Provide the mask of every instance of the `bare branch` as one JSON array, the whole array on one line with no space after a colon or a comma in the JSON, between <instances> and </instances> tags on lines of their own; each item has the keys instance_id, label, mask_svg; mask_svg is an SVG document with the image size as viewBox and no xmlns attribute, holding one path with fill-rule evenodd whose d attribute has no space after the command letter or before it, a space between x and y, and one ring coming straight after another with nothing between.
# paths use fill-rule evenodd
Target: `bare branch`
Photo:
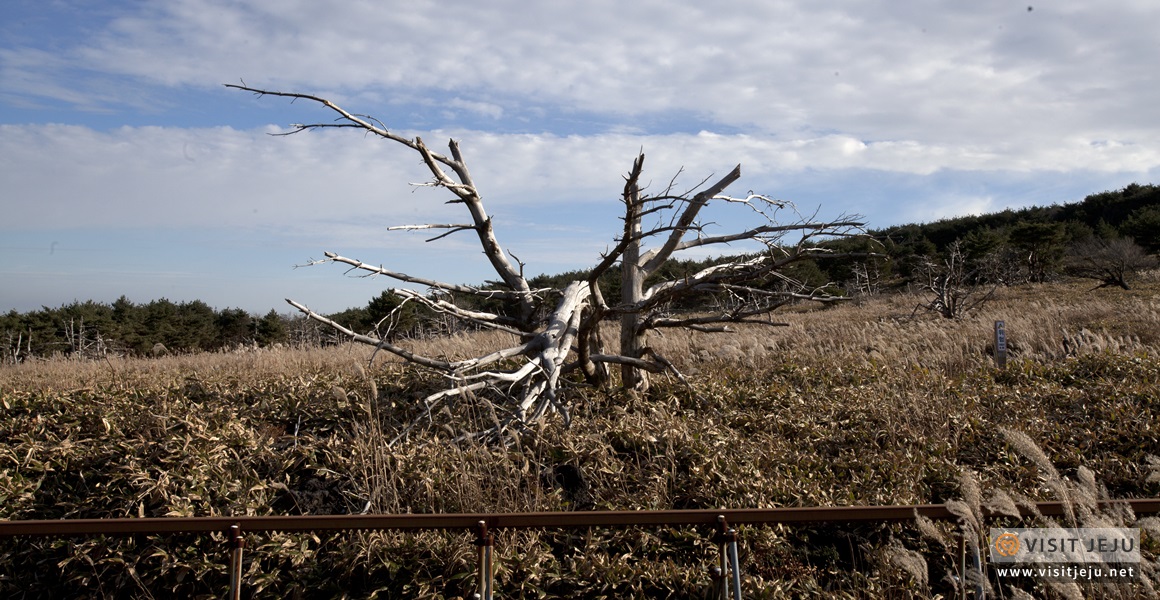
<instances>
[{"instance_id":1,"label":"bare branch","mask_svg":"<svg viewBox=\"0 0 1160 600\"><path fill-rule=\"evenodd\" d=\"M688 386L688 382L672 363L647 345L646 332L666 327L707 332L728 332L727 323L785 324L770 321L768 314L792 300L839 301L822 288L811 290L778 272L795 261L824 256L843 256L814 245L814 239L860 234L861 222L843 217L829 223L795 213L794 223L779 223L774 217L792 205L751 191L740 197L724 196L724 190L741 177L740 165L714 182L708 177L683 193L675 193L679 171L659 194L642 194L643 152L638 154L623 186L624 230L585 279L552 290L532 290L524 274L526 265L513 250L502 246L457 142L448 140L448 156L431 151L420 137L410 139L390 131L383 121L346 110L319 96L269 91L242 84L228 87L265 95L315 101L339 116L331 123L297 124L286 135L322 128L354 128L403 145L419 154L431 179L415 186L444 188L454 196L447 202L465 205L471 222L391 226L388 231L442 230L431 241L472 229L499 280L477 286L452 284L398 272L327 252L322 262L342 263L361 277L381 276L429 288L426 293L403 289L391 290L403 301L375 326L378 337L360 334L293 301L287 301L309 317L352 339L440 373L448 387L425 398L423 415L401 430L395 440L402 439L423 420L434 425L433 408L452 409L455 395L484 408L486 432L472 432L442 424L454 440L488 439L534 422L553 411L569 422L569 408L560 388L569 382L560 375L579 365L590 384L605 386L611 382L609 365L620 365L622 385L644 392L648 387L648 373L670 372ZM519 341L470 359L454 361L423 356L386 341L409 302L458 321L511 334ZM644 286L678 251L750 241L764 245L764 253L704 267L694 274ZM727 204L744 204L765 222L734 233L708 235L711 224L699 216L712 200ZM620 296L608 304L598 283L619 262L621 271ZM609 316L620 317L620 351L609 352L601 335L602 325ZM697 314L675 315L668 312L669 302L683 304L703 297L711 302ZM460 305L451 294L506 301L503 309L481 309L479 303ZM545 310L546 292L559 299L552 310ZM646 251L641 244L654 239L659 246ZM780 241L792 234L798 234L789 244ZM575 348L577 361L565 362Z\"/></svg>"},{"instance_id":2,"label":"bare branch","mask_svg":"<svg viewBox=\"0 0 1160 600\"><path fill-rule=\"evenodd\" d=\"M535 342L530 342L521 345L498 350L481 357L466 360L461 362L454 379L461 381L484 379L491 382L517 382L522 380L535 370L534 363L525 363L519 370L507 372L483 372L470 375L463 374L469 371L510 358L527 355L536 351Z\"/></svg>"},{"instance_id":3,"label":"bare branch","mask_svg":"<svg viewBox=\"0 0 1160 600\"><path fill-rule=\"evenodd\" d=\"M427 396L424 400L426 408L424 414L415 419L400 431L392 440L387 443L387 447L392 447L401 440L407 437L412 430L421 422L425 419L429 421L434 407L439 405L445 399L452 396L460 395L485 388L489 385L487 382L480 382L469 385L453 387Z\"/></svg>"},{"instance_id":4,"label":"bare branch","mask_svg":"<svg viewBox=\"0 0 1160 600\"><path fill-rule=\"evenodd\" d=\"M707 204L709 200L718 195L741 176L740 165L737 165L732 171L712 186L696 195L689 203L676 222L676 228L663 246L643 254L640 258L640 266L646 275L652 274L669 258L683 238L686 229L694 222L699 211Z\"/></svg>"},{"instance_id":5,"label":"bare branch","mask_svg":"<svg viewBox=\"0 0 1160 600\"><path fill-rule=\"evenodd\" d=\"M649 329L660 328L686 328L701 332L731 332L727 327L712 327L711 324L724 323L742 323L781 327L788 327L789 323L752 319L748 317L770 314L785 303L781 303L767 308L744 311L740 313L726 313L715 315L683 319L665 318L655 318L643 324Z\"/></svg>"},{"instance_id":6,"label":"bare branch","mask_svg":"<svg viewBox=\"0 0 1160 600\"><path fill-rule=\"evenodd\" d=\"M360 128L379 136L397 142L418 151L417 141L390 132L386 127L376 125L347 111L327 99L308 94L281 92L250 87L245 85L225 84L225 87L252 92L258 96L267 96L286 97L294 99L304 99L321 104L340 115L341 119L348 123L330 124L297 124L292 126L298 131L318 128L337 127L349 127ZM433 159L449 166L454 164L454 160L438 154L432 154Z\"/></svg>"},{"instance_id":7,"label":"bare branch","mask_svg":"<svg viewBox=\"0 0 1160 600\"><path fill-rule=\"evenodd\" d=\"M518 300L547 290L528 290L520 292L508 290L487 290L465 285L445 283L425 278L412 276L365 263L359 260L340 256L331 252L326 252L327 259L315 261L309 264L317 264L327 262L337 262L351 265L354 269L364 271L371 275L383 275L401 281L423 285L431 288L455 292L465 293L483 297L498 298Z\"/></svg>"},{"instance_id":8,"label":"bare branch","mask_svg":"<svg viewBox=\"0 0 1160 600\"><path fill-rule=\"evenodd\" d=\"M426 224L422 225L410 225L392 226L387 228L388 231L405 230L445 229L474 229L474 225L470 224Z\"/></svg>"},{"instance_id":9,"label":"bare branch","mask_svg":"<svg viewBox=\"0 0 1160 600\"><path fill-rule=\"evenodd\" d=\"M928 257L922 266L922 272L926 275L927 281L925 289L934 296L927 304L919 304L911 314L912 320L920 308L925 308L947 319L958 319L991 299L1000 284L992 282L989 290L979 295L986 286L975 277L975 273L966 271L966 260L959 241L954 241L948 249L948 255L942 266L937 265Z\"/></svg>"},{"instance_id":10,"label":"bare branch","mask_svg":"<svg viewBox=\"0 0 1160 600\"><path fill-rule=\"evenodd\" d=\"M464 202L470 213L485 255L506 286L514 292L529 292L529 287L521 272L511 264L495 235L491 220L485 209L481 198L470 180L465 164L460 160L454 161L453 168L461 178L462 187L454 184L436 163L436 155L430 152L419 138L416 138L417 148L437 181L444 185L452 183L451 191ZM520 300L524 316L530 315L533 309L528 296L521 296ZM453 139L449 144L454 156L460 156L458 145Z\"/></svg>"},{"instance_id":11,"label":"bare branch","mask_svg":"<svg viewBox=\"0 0 1160 600\"><path fill-rule=\"evenodd\" d=\"M461 363L453 363L418 355L404 348L391 344L383 339L375 338L355 332L331 319L317 313L305 306L290 299L285 300L309 318L324 324L347 336L352 340L386 350L416 364L445 372L453 372L461 368Z\"/></svg>"},{"instance_id":12,"label":"bare branch","mask_svg":"<svg viewBox=\"0 0 1160 600\"><path fill-rule=\"evenodd\" d=\"M664 370L664 365L652 362L644 359L624 356L620 355L594 354L590 358L596 362L625 365L633 366L651 372L658 373Z\"/></svg>"},{"instance_id":13,"label":"bare branch","mask_svg":"<svg viewBox=\"0 0 1160 600\"><path fill-rule=\"evenodd\" d=\"M517 329L519 322L513 318L491 313L467 310L445 300L429 298L412 290L404 289L395 289L393 293L408 300L413 300L436 312L451 315L458 319L470 322L485 327L519 336L525 336L528 332Z\"/></svg>"},{"instance_id":14,"label":"bare branch","mask_svg":"<svg viewBox=\"0 0 1160 600\"><path fill-rule=\"evenodd\" d=\"M632 197L634 192L638 187L638 183L643 167L645 155L641 152L636 159L629 175L626 179L622 199L626 207L625 228L623 233L614 249L606 253L600 263L590 271L588 280L592 285L614 264L620 259L628 245L635 240L632 222L638 219L637 211L639 207Z\"/></svg>"},{"instance_id":15,"label":"bare branch","mask_svg":"<svg viewBox=\"0 0 1160 600\"><path fill-rule=\"evenodd\" d=\"M652 356L654 361L620 355L593 355L591 360L602 363L627 365L653 373L660 373L667 370L675 375L688 389L693 389L682 373L668 360L656 352L651 348L647 347L642 350L642 355Z\"/></svg>"},{"instance_id":16,"label":"bare branch","mask_svg":"<svg viewBox=\"0 0 1160 600\"><path fill-rule=\"evenodd\" d=\"M797 231L825 231L828 236L838 235L834 232L843 228L857 228L863 226L863 223L855 221L839 221L826 223L800 223L789 225L764 225L745 231L731 234L685 240L674 247L674 252L699 247L745 240L757 240L763 237L772 234L782 235L786 233Z\"/></svg>"},{"instance_id":17,"label":"bare branch","mask_svg":"<svg viewBox=\"0 0 1160 600\"><path fill-rule=\"evenodd\" d=\"M481 198L473 183L457 144L453 139L449 143L452 158L430 151L419 136L412 140L391 132L378 121L372 122L349 112L328 100L314 95L271 91L242 85L227 84L226 87L249 91L261 96L267 95L297 99L304 99L319 103L340 115L341 126L357 127L384 138L404 145L418 152L434 177L436 184L452 191L468 208L485 254L505 285L514 292L525 293L530 291L527 282L519 271L511 265L497 239ZM530 316L534 309L529 295L517 295L514 299L519 302L524 316ZM450 167L460 180L456 182L443 171L442 166ZM297 131L328 126L324 125L297 125Z\"/></svg>"},{"instance_id":18,"label":"bare branch","mask_svg":"<svg viewBox=\"0 0 1160 600\"><path fill-rule=\"evenodd\" d=\"M388 227L388 231L403 230L443 229L450 229L450 231L428 239L424 242L433 242L460 231L469 230L474 230L476 226L469 224L429 224L425 225L408 225Z\"/></svg>"}]
</instances>

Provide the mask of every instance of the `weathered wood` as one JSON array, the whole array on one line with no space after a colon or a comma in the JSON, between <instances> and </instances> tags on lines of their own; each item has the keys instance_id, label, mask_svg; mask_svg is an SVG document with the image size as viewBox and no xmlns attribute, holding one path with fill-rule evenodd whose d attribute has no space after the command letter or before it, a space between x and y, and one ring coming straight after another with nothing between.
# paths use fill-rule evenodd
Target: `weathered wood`
<instances>
[{"instance_id":1,"label":"weathered wood","mask_svg":"<svg viewBox=\"0 0 1160 600\"><path fill-rule=\"evenodd\" d=\"M356 341L385 350L408 361L440 372L448 380L448 388L425 397L426 417L440 404L460 395L487 394L494 413L506 415L489 432L467 433L464 437L496 434L532 423L555 411L568 420L568 410L559 393L564 370L579 367L589 383L603 387L611 384L609 365L619 365L623 387L647 391L650 373L671 373L687 384L672 363L646 346L650 329L679 328L707 332L727 332L726 323L771 323L757 319L793 300L835 301L839 298L802 287L778 272L792 263L825 254L809 243L820 237L861 234L861 223L853 218L824 222L796 217L791 224L775 222L776 212L793 206L752 192L740 199L721 194L741 176L740 165L700 191L672 195L675 177L659 195L645 195L641 180L645 156L638 154L623 187L624 230L613 248L605 253L587 277L553 290L532 290L523 273L523 263L501 244L457 141L448 141L450 156L431 151L419 136L412 139L395 134L377 119L356 115L323 98L306 94L278 92L238 85L226 86L255 93L317 102L340 116L336 123L296 124L287 135L327 127L356 128L398 143L418 153L433 180L420 185L447 189L470 216L470 222L395 226L388 230L447 230L428 242L462 231L474 231L502 289L486 289L413 276L328 252L325 259L311 263L341 263L368 276L378 275L440 291L505 300L514 310L503 313L464 309L439 297L403 289L393 293L455 319L517 335L520 343L478 357L454 362L420 355L378 337L350 330L294 301L287 302L311 318ZM768 250L764 254L711 266L691 275L645 285L677 252L746 241L762 243ZM707 236L697 217L712 201L744 206L767 222L740 231ZM695 316L678 317L665 313L665 305L701 294L719 294L730 299L729 308ZM606 299L599 285L602 276L619 263L621 270L620 297ZM619 319L619 352L610 354L601 335L601 323L607 318ZM775 276L786 289L768 290L762 282ZM783 245L780 237L791 234L800 236L793 244ZM554 308L545 312L543 303L558 297ZM659 246L644 248L650 240L659 240ZM579 360L566 362L574 350ZM658 224L646 229L644 219Z\"/></svg>"},{"instance_id":2,"label":"weathered wood","mask_svg":"<svg viewBox=\"0 0 1160 600\"><path fill-rule=\"evenodd\" d=\"M741 176L741 168L738 164L731 172L709 188L696 194L682 213L663 246L647 253L641 259L641 268L647 276L655 273L660 266L669 259L676 250L693 225L701 209Z\"/></svg>"},{"instance_id":3,"label":"weathered wood","mask_svg":"<svg viewBox=\"0 0 1160 600\"><path fill-rule=\"evenodd\" d=\"M642 200L637 179L643 160L642 154L634 167L635 176L629 179L624 192L626 208L626 220L625 236L629 241L624 247L621 263L621 306L632 306L640 303L643 298L643 289L646 273L641 261L642 228L641 224ZM641 317L640 312L625 312L620 318L620 355L630 359L639 359L646 342L645 332L638 327ZM637 366L629 362L621 363L622 386L644 392L649 388L648 375Z\"/></svg>"}]
</instances>

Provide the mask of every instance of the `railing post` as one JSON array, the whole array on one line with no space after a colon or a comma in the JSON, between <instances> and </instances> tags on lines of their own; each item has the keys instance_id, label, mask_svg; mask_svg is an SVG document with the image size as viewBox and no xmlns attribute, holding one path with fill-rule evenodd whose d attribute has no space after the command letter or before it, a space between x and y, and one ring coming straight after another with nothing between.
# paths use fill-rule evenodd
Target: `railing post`
<instances>
[{"instance_id":1,"label":"railing post","mask_svg":"<svg viewBox=\"0 0 1160 600\"><path fill-rule=\"evenodd\" d=\"M968 593L967 588L970 577L968 577L967 554L967 547L966 532L960 529L960 549L959 574L960 600L967 600Z\"/></svg>"},{"instance_id":2,"label":"railing post","mask_svg":"<svg viewBox=\"0 0 1160 600\"><path fill-rule=\"evenodd\" d=\"M738 554L737 540L738 536L735 529L729 529L727 533L730 539L728 546L730 562L732 563L732 576L733 594L734 600L742 600L741 585L741 567Z\"/></svg>"},{"instance_id":3,"label":"railing post","mask_svg":"<svg viewBox=\"0 0 1160 600\"><path fill-rule=\"evenodd\" d=\"M714 576L714 586L713 590L715 599L724 600L728 600L728 586L727 581L729 574L729 569L728 556L726 546L726 540L720 529L714 537L714 541L718 544L718 564L710 571ZM724 516L718 516L719 523L724 523Z\"/></svg>"},{"instance_id":4,"label":"railing post","mask_svg":"<svg viewBox=\"0 0 1160 600\"><path fill-rule=\"evenodd\" d=\"M479 600L492 600L493 596L492 590L494 573L492 552L494 544L494 537L488 530L486 521L480 520L476 526L477 536L475 543L478 549L477 591L476 596Z\"/></svg>"},{"instance_id":5,"label":"railing post","mask_svg":"<svg viewBox=\"0 0 1160 600\"><path fill-rule=\"evenodd\" d=\"M984 583L985 579L980 546L977 542L974 549L974 554L972 558L972 565L977 576L975 587L975 596L976 600L985 600L985 590Z\"/></svg>"},{"instance_id":6,"label":"railing post","mask_svg":"<svg viewBox=\"0 0 1160 600\"><path fill-rule=\"evenodd\" d=\"M722 577L728 576L731 586L722 585L722 592L731 588L733 600L741 600L740 568L737 544L738 535L735 529L729 528L724 515L718 515L718 532L715 538L719 546L720 569Z\"/></svg>"},{"instance_id":7,"label":"railing post","mask_svg":"<svg viewBox=\"0 0 1160 600\"><path fill-rule=\"evenodd\" d=\"M726 576L719 565L714 565L709 568L709 572L711 580L710 590L706 597L709 600L728 600L728 588L726 584ZM724 556L723 550L719 556Z\"/></svg>"},{"instance_id":8,"label":"railing post","mask_svg":"<svg viewBox=\"0 0 1160 600\"><path fill-rule=\"evenodd\" d=\"M231 544L230 579L230 596L231 600L240 600L242 575L243 550L245 543L244 535L242 535L240 525L235 524L230 527L229 540Z\"/></svg>"}]
</instances>

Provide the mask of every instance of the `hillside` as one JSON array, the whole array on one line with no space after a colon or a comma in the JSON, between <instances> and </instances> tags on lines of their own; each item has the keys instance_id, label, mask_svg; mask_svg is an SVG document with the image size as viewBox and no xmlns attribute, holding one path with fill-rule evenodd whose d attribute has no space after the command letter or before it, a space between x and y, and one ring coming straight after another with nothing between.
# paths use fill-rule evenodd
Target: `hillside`
<instances>
[{"instance_id":1,"label":"hillside","mask_svg":"<svg viewBox=\"0 0 1160 600\"><path fill-rule=\"evenodd\" d=\"M1153 276L1134 289L1088 294L1086 283L1040 284L1001 289L995 299L965 319L905 318L923 297L904 294L878 296L827 310L794 309L780 315L790 326L723 334L661 335L653 341L693 380L694 391L659 378L648 396L575 390L571 429L555 421L515 438L511 446L452 445L442 442L473 409L470 396L393 448L385 443L423 410L414 401L442 383L382 355L368 367L369 349L272 350L100 361L40 361L0 368L0 519L304 513L520 511L932 503L971 496L975 480L986 498L1000 490L1037 499L1055 499L1064 482L1078 490L1087 468L1112 497L1160 497L1160 482L1150 478L1149 456L1160 456L1160 284ZM947 597L955 592L944 578L956 557L913 525L747 527L741 531L745 587L763 597ZM700 597L717 552L706 531L661 529L501 533L497 541L498 591L504 597L538 594L592 597ZM274 534L250 540L245 586L251 593L279 597L455 597L469 594L474 551L464 535L354 533L345 535ZM66 597L139 596L221 597L225 588L223 539L144 536L130 539L0 540L0 596L52 595ZM587 481L590 495L580 507L541 474L560 465L576 466ZM412 342L429 355L471 355L481 333ZM987 354L992 321L1005 319L1013 355L1006 371L996 371ZM1045 470L1003 430L1023 432L1044 452L1059 474ZM928 576L899 565L919 556ZM1148 537L1144 549L1154 562L1160 542Z\"/></svg>"},{"instance_id":2,"label":"hillside","mask_svg":"<svg viewBox=\"0 0 1160 600\"><path fill-rule=\"evenodd\" d=\"M877 237L900 239L928 240L938 252L944 251L954 241L982 235L986 232L1016 231L1031 224L1062 225L1071 240L1080 240L1095 235L1106 237L1116 235L1129 237L1152 253L1160 250L1160 186L1132 184L1122 189L1091 194L1080 202L1038 206L987 214L946 219L924 224L909 224L879 229L874 232Z\"/></svg>"}]
</instances>

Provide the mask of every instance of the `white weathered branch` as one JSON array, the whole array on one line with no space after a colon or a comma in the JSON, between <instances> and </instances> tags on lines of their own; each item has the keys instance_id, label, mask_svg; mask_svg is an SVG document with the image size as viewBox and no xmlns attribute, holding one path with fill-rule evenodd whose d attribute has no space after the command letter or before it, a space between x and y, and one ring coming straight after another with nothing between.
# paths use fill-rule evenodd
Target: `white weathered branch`
<instances>
[{"instance_id":1,"label":"white weathered branch","mask_svg":"<svg viewBox=\"0 0 1160 600\"><path fill-rule=\"evenodd\" d=\"M530 289L521 271L515 268L507 259L505 251L499 243L478 191L475 187L456 140L449 140L450 157L430 151L420 137L410 139L391 132L379 122L374 122L351 113L325 98L307 94L278 92L241 85L227 84L227 87L248 91L258 94L309 100L323 105L340 115L343 122L339 125L360 128L366 131L401 144L418 152L439 186L448 188L466 205L471 215L474 229L479 237L484 253L506 287L518 294L512 298L520 304L522 317L528 318L535 310L529 294ZM296 125L295 132L326 126L320 125ZM449 167L459 179L454 181L442 168ZM432 286L447 289L445 286Z\"/></svg>"},{"instance_id":2,"label":"white weathered branch","mask_svg":"<svg viewBox=\"0 0 1160 600\"><path fill-rule=\"evenodd\" d=\"M491 219L487 214L480 195L470 180L466 166L462 161L457 142L453 139L448 143L454 156L459 158L450 164L461 179L459 186L445 174L437 163L436 155L430 152L420 138L416 137L417 148L428 167L438 182L444 185L451 184L449 188L467 207L485 255L506 286L514 292L529 292L530 288L521 271L515 268L508 259L505 251L496 238ZM529 296L519 297L523 316L529 316L533 309Z\"/></svg>"},{"instance_id":3,"label":"white weathered branch","mask_svg":"<svg viewBox=\"0 0 1160 600\"><path fill-rule=\"evenodd\" d=\"M470 224L427 224L425 225L408 225L388 227L388 231L405 230L445 229L449 229L450 231L428 239L424 242L433 242L460 231L473 230L477 227Z\"/></svg>"},{"instance_id":4,"label":"white weathered branch","mask_svg":"<svg viewBox=\"0 0 1160 600\"><path fill-rule=\"evenodd\" d=\"M494 427L484 433L452 433L453 439L472 439L531 423L553 410L568 421L568 406L561 392L562 372L579 365L589 382L602 386L610 383L609 365L621 365L622 385L643 391L648 387L647 373L671 372L688 385L681 372L646 344L647 330L678 327L699 331L727 331L724 323L773 323L756 319L794 299L829 301L834 297L799 287L775 290L760 289L787 264L825 253L806 242L816 237L845 235L862 224L844 219L827 223L799 216L793 224L775 222L776 212L790 205L753 192L734 199L723 192L741 176L740 165L712 184L708 177L683 193L675 195L676 176L659 195L643 196L640 183L645 155L639 154L624 184L624 232L584 280L571 282L562 289L532 290L524 274L525 265L513 251L502 246L456 140L448 140L449 155L432 152L419 136L412 139L393 133L382 121L348 111L324 98L306 94L275 92L242 85L227 86L258 94L313 101L340 115L334 123L294 125L288 135L319 128L356 128L402 145L418 153L432 179L417 186L444 188L454 196L449 202L464 205L471 221L391 226L388 231L441 230L430 242L461 231L474 230L483 252L497 276L496 289L448 283L410 275L327 252L324 262L342 263L363 277L381 276L443 292L507 301L503 310L475 310L459 306L451 299L404 289L392 290L404 302L379 323L395 323L409 301L454 319L512 334L519 342L473 358L453 361L418 355L381 337L360 334L295 302L287 301L310 318L350 338L441 373L448 387L426 396L424 419L433 424L432 409L458 394L483 401ZM707 267L691 275L645 287L646 278L656 274L676 252L744 241L765 244L766 254ZM723 235L708 235L699 214L711 202L746 205L766 221L758 226ZM667 303L695 297L713 293L720 306L710 314L672 316L664 313ZM599 286L600 278L619 262L621 269L621 298L606 300ZM620 317L620 352L607 351L600 326L608 316ZM554 308L543 315L544 292L560 295ZM792 231L802 234L796 244L780 244L780 240ZM417 423L417 419L396 437L401 440ZM642 216L657 224L650 228L641 227ZM565 363L574 348L579 358L573 363ZM645 250L644 241L655 241L659 246Z\"/></svg>"},{"instance_id":5,"label":"white weathered branch","mask_svg":"<svg viewBox=\"0 0 1160 600\"><path fill-rule=\"evenodd\" d=\"M470 224L424 224L420 225L408 225L392 226L387 228L388 231L405 230L443 229L474 229L474 225Z\"/></svg>"},{"instance_id":6,"label":"white weathered branch","mask_svg":"<svg viewBox=\"0 0 1160 600\"><path fill-rule=\"evenodd\" d=\"M430 298L412 290L404 289L394 289L393 293L407 300L412 300L421 304L435 312L445 314L486 327L524 337L527 333L511 326L519 323L513 319L500 315L479 311L473 311L465 309L447 301L436 298Z\"/></svg>"},{"instance_id":7,"label":"white weathered branch","mask_svg":"<svg viewBox=\"0 0 1160 600\"><path fill-rule=\"evenodd\" d=\"M664 245L641 255L639 265L646 275L651 275L670 257L682 240L687 230L695 221L698 213L713 197L718 195L742 175L739 164L733 170L709 188L697 194L689 203L676 222L676 227L667 240Z\"/></svg>"},{"instance_id":8,"label":"white weathered branch","mask_svg":"<svg viewBox=\"0 0 1160 600\"><path fill-rule=\"evenodd\" d=\"M295 132L318 128L339 127L349 127L360 128L379 136L396 142L418 151L416 141L390 132L385 126L373 124L368 120L347 111L336 104L324 98L308 94L273 91L250 87L245 85L225 84L225 87L251 92L259 96L271 96L310 100L323 105L340 115L347 123L333 124L294 124ZM434 159L449 166L453 166L454 160L445 156L433 154Z\"/></svg>"},{"instance_id":9,"label":"white weathered branch","mask_svg":"<svg viewBox=\"0 0 1160 600\"><path fill-rule=\"evenodd\" d=\"M527 290L520 292L509 290L491 290L458 284L451 284L421 277L417 277L370 264L359 260L341 256L331 252L325 252L327 259L313 262L310 264L319 264L325 262L337 262L347 264L358 270L364 271L372 275L381 275L401 281L423 285L431 288L453 292L465 293L482 297L508 299L515 300L522 299L548 290Z\"/></svg>"},{"instance_id":10,"label":"white weathered branch","mask_svg":"<svg viewBox=\"0 0 1160 600\"><path fill-rule=\"evenodd\" d=\"M619 355L597 354L593 354L591 357L592 361L612 364L629 365L652 372L663 372L664 366L644 359Z\"/></svg>"},{"instance_id":11,"label":"white weathered branch","mask_svg":"<svg viewBox=\"0 0 1160 600\"><path fill-rule=\"evenodd\" d=\"M736 324L741 323L771 326L788 327L789 323L753 319L750 317L766 315L774 311L779 306L772 306L761 310L744 311L740 314L724 313L716 315L678 319L669 317L652 319L644 324L648 329L671 328L687 328L695 331L715 333L731 331L727 326L718 327L714 324L732 323Z\"/></svg>"},{"instance_id":12,"label":"white weathered branch","mask_svg":"<svg viewBox=\"0 0 1160 600\"><path fill-rule=\"evenodd\" d=\"M633 308L643 308L674 296L686 290L693 291L699 286L721 280L727 277L751 277L769 270L772 265L769 256L758 256L748 260L736 262L723 263L707 267L690 276L675 280L662 281L644 290L640 304Z\"/></svg>"},{"instance_id":13,"label":"white weathered branch","mask_svg":"<svg viewBox=\"0 0 1160 600\"><path fill-rule=\"evenodd\" d=\"M461 363L449 362L419 355L399 346L390 343L382 339L360 334L340 324L335 321L315 312L303 305L290 299L285 300L309 318L324 324L347 336L352 340L386 350L403 358L407 361L444 372L455 372L461 367Z\"/></svg>"},{"instance_id":14,"label":"white weathered branch","mask_svg":"<svg viewBox=\"0 0 1160 600\"><path fill-rule=\"evenodd\" d=\"M759 240L776 233L774 240L790 232L801 231L825 231L829 235L834 235L834 230L842 228L851 228L860 226L860 222L850 221L841 221L828 223L801 223L789 225L764 225L741 232L730 234L697 238L683 241L674 247L674 252L694 248L717 244L727 244L735 241L752 240Z\"/></svg>"},{"instance_id":15,"label":"white weathered branch","mask_svg":"<svg viewBox=\"0 0 1160 600\"><path fill-rule=\"evenodd\" d=\"M591 357L592 361L609 364L617 364L630 366L653 373L660 373L667 370L674 374L683 384L692 389L692 387L681 372L668 360L648 346L642 349L642 355L652 356L655 362L639 358L618 355L596 354Z\"/></svg>"}]
</instances>

